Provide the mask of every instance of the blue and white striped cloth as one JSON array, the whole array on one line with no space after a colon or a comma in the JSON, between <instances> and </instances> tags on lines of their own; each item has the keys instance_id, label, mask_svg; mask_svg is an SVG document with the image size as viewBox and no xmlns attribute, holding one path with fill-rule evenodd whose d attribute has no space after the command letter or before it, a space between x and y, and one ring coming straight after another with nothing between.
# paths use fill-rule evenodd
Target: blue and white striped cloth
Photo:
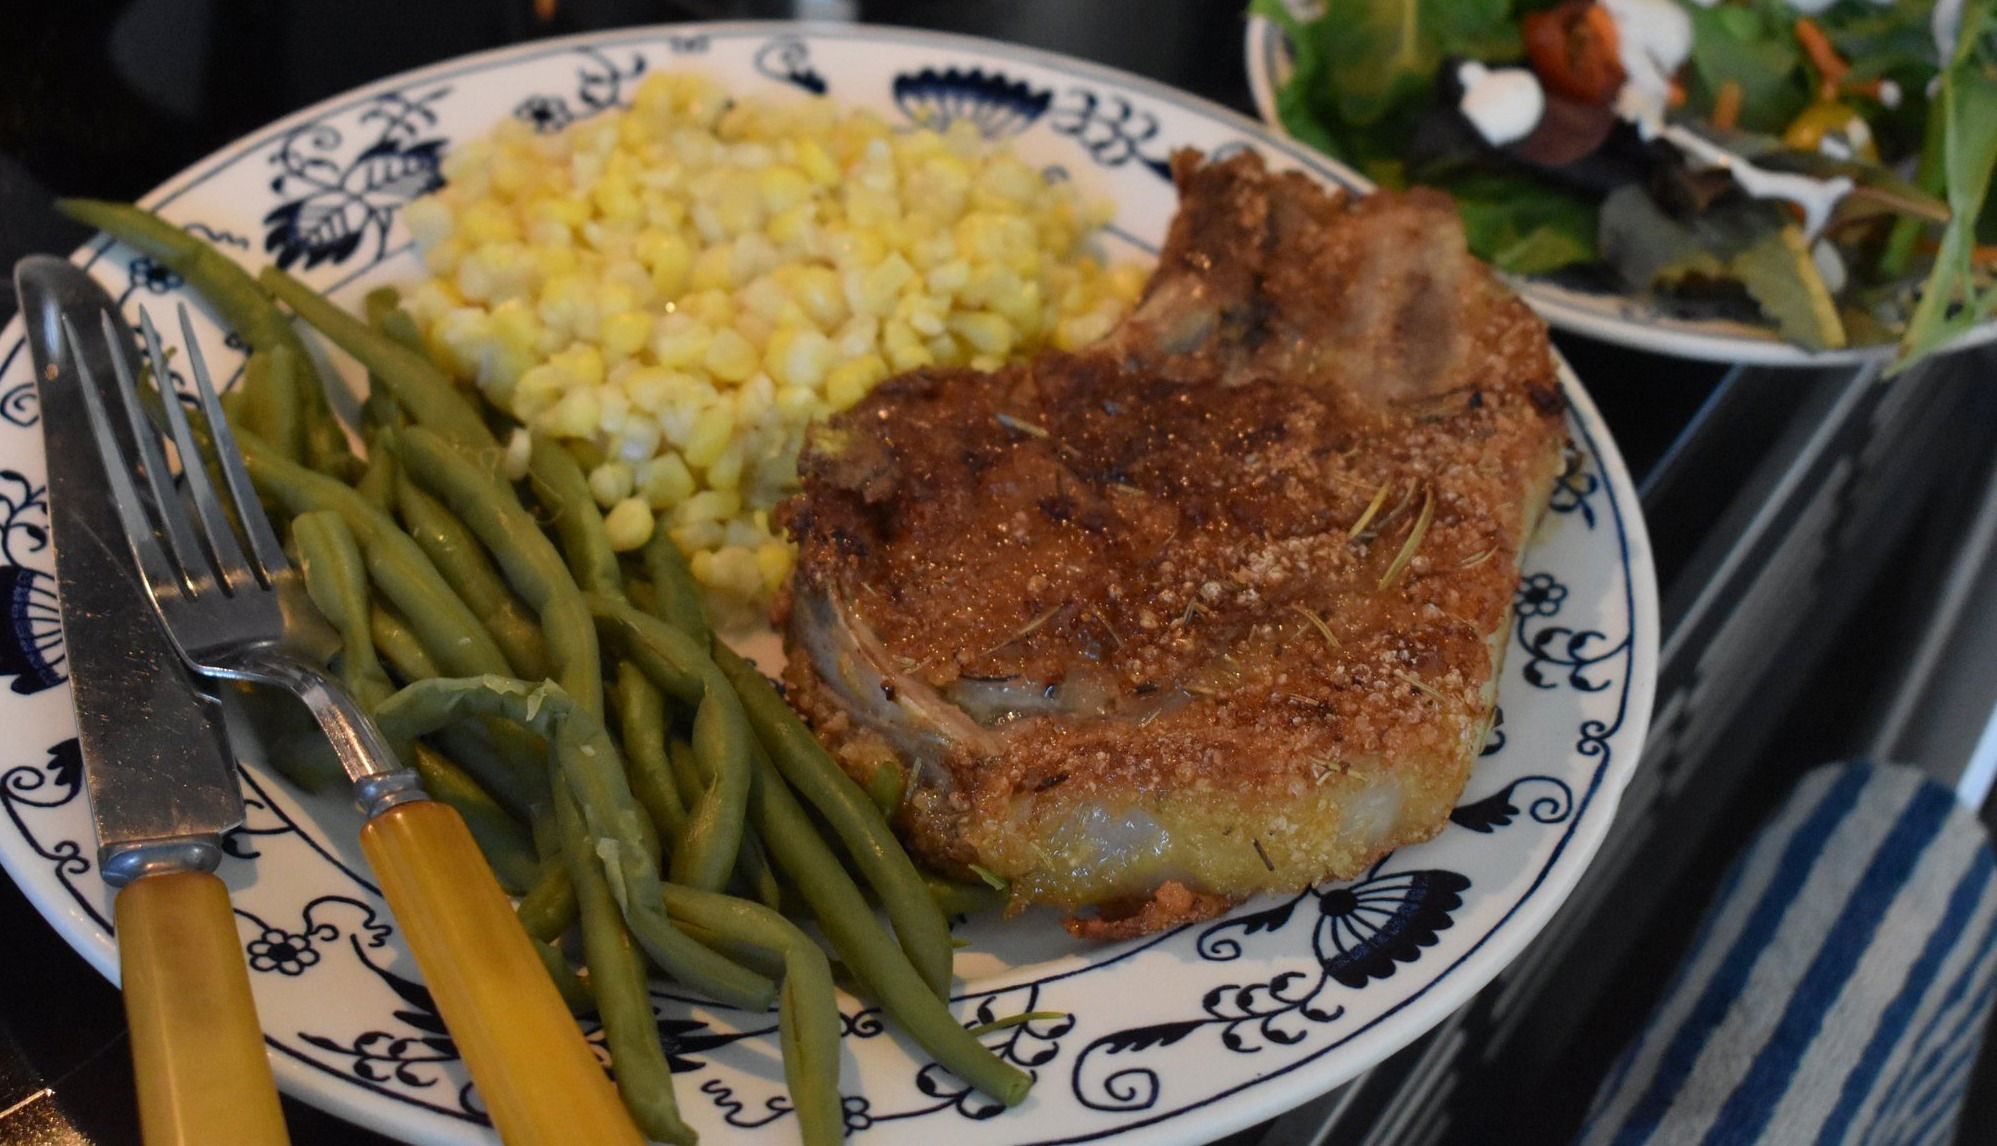
<instances>
[{"instance_id":1,"label":"blue and white striped cloth","mask_svg":"<svg viewBox=\"0 0 1997 1146\"><path fill-rule=\"evenodd\" d=\"M1649 1023L1609 1076L1577 1141L1580 1146L1764 1146L1771 1143L1920 1144L1950 1142L1997 988L1997 869L1986 830L1949 790L1912 768L1844 763L1812 771L1729 872L1688 953Z\"/></svg>"}]
</instances>

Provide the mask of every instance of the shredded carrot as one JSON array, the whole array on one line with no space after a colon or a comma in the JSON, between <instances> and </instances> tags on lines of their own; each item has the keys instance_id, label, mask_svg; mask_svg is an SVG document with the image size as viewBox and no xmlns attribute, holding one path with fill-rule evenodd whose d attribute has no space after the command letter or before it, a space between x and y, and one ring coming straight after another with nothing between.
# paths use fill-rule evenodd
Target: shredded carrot
<instances>
[{"instance_id":1,"label":"shredded carrot","mask_svg":"<svg viewBox=\"0 0 1997 1146\"><path fill-rule=\"evenodd\" d=\"M1820 97L1828 101L1835 98L1838 84L1850 69L1849 64L1841 58L1821 28L1811 19L1803 17L1796 20L1795 31L1798 42L1819 74Z\"/></svg>"},{"instance_id":2,"label":"shredded carrot","mask_svg":"<svg viewBox=\"0 0 1997 1146\"><path fill-rule=\"evenodd\" d=\"M1720 131L1731 131L1737 124L1743 101L1743 89L1738 81L1730 79L1723 82L1716 93L1710 118L1711 126Z\"/></svg>"},{"instance_id":3,"label":"shredded carrot","mask_svg":"<svg viewBox=\"0 0 1997 1146\"><path fill-rule=\"evenodd\" d=\"M1997 266L1997 245L1979 245L1973 249L1971 256L1972 263L1979 266Z\"/></svg>"},{"instance_id":4,"label":"shredded carrot","mask_svg":"<svg viewBox=\"0 0 1997 1146\"><path fill-rule=\"evenodd\" d=\"M1685 87L1676 77L1670 77L1667 81L1666 103L1668 108L1675 109L1681 108L1686 104L1688 97Z\"/></svg>"},{"instance_id":5,"label":"shredded carrot","mask_svg":"<svg viewBox=\"0 0 1997 1146\"><path fill-rule=\"evenodd\" d=\"M1840 88L1841 93L1879 102L1884 91L1885 80L1879 76L1864 80L1851 81L1843 84Z\"/></svg>"}]
</instances>

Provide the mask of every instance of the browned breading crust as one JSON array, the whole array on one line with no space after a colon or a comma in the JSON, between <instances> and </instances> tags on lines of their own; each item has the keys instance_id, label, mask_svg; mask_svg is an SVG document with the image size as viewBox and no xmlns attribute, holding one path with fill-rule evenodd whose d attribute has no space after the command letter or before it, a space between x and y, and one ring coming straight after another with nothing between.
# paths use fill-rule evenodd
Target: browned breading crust
<instances>
[{"instance_id":1,"label":"browned breading crust","mask_svg":"<svg viewBox=\"0 0 1997 1146\"><path fill-rule=\"evenodd\" d=\"M1440 830L1488 725L1519 555L1560 462L1563 405L1542 324L1466 253L1452 207L1438 196L1377 194L1352 203L1243 155L1212 166L1176 158L1183 207L1139 311L1102 345L993 372L923 371L892 380L826 426L800 460L803 491L781 513L801 551L789 595L793 697L856 776L922 741L900 823L916 851L949 868L975 864L1012 879L1016 902L1115 906L1077 931L1112 938L1211 915L1245 894L1353 875L1386 851ZM872 657L884 697L856 696L850 663ZM823 651L826 615L864 636L838 656ZM947 707L938 728L908 729Z\"/></svg>"}]
</instances>

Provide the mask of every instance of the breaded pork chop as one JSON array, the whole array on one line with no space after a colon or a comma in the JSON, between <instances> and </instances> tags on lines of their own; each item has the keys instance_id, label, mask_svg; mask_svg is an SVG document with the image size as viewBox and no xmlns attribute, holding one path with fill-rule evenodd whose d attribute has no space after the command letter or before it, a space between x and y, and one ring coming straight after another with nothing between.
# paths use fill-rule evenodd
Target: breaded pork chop
<instances>
[{"instance_id":1,"label":"breaded pork chop","mask_svg":"<svg viewBox=\"0 0 1997 1146\"><path fill-rule=\"evenodd\" d=\"M1451 203L1425 191L1350 199L1295 174L1271 174L1252 153L1208 165L1186 152L1173 162L1182 204L1145 297L1117 332L1081 353L1051 353L993 373L928 369L890 380L813 436L800 463L801 491L781 511L800 554L783 606L791 694L847 769L862 782L902 779L898 825L919 855L958 874L978 868L1009 880L1014 904L1059 904L1076 933L1112 939L1211 916L1249 894L1351 876L1391 849L1433 835L1445 822L1490 725L1518 558L1561 464L1564 406L1542 324L1469 255Z\"/></svg>"}]
</instances>

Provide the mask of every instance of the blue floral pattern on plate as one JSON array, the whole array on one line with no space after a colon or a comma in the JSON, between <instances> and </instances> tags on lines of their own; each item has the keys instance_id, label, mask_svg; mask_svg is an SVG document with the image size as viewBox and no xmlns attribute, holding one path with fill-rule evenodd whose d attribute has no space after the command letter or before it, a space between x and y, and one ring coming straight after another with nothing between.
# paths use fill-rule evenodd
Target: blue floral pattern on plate
<instances>
[{"instance_id":1,"label":"blue floral pattern on plate","mask_svg":"<svg viewBox=\"0 0 1997 1146\"><path fill-rule=\"evenodd\" d=\"M1108 1140L1140 1130L1156 1141L1201 1141L1338 1084L1407 1043L1489 980L1552 912L1600 840L1641 746L1655 664L1655 592L1633 491L1599 420L1572 381L1574 453L1516 599L1501 713L1450 827L1434 840L1389 856L1359 880L1251 902L1224 920L1124 944L1080 948L1048 919L964 921L957 1013L967 1025L1035 1011L1059 1015L989 1031L985 1043L1038 1080L1025 1107L1006 1112L909 1048L870 1008L846 999L848 1136L867 1144ZM510 117L547 131L625 103L644 74L694 67L742 91L804 99L821 92L899 124L967 122L1016 148L1029 164L1116 208L1101 245L1112 260L1154 252L1175 207L1167 160L1174 148L1258 149L1275 163L1353 186L1352 176L1224 111L1150 83L1072 60L974 40L892 30L722 24L646 29L531 45L400 76L310 109L192 168L150 197L150 205L252 266L269 257L351 304L368 288L418 273L398 220L408 200L437 184L445 152ZM342 796L301 796L250 759L242 773L250 821L231 835L225 868L281 1084L397 1136L454 1142L492 1142L484 1115L358 854L353 811ZM60 932L101 969L112 966L107 890L96 876L50 581L37 408L18 323L0 334L0 597L10 604L0 646L0 724L17 730L0 759L0 860ZM775 1019L698 1004L660 985L654 1003L689 1122L730 1141L789 1142L796 1131L769 1044ZM172 276L101 240L78 254L128 304L169 305L186 291ZM197 335L210 362L229 370L243 357L240 341L199 317Z\"/></svg>"}]
</instances>

